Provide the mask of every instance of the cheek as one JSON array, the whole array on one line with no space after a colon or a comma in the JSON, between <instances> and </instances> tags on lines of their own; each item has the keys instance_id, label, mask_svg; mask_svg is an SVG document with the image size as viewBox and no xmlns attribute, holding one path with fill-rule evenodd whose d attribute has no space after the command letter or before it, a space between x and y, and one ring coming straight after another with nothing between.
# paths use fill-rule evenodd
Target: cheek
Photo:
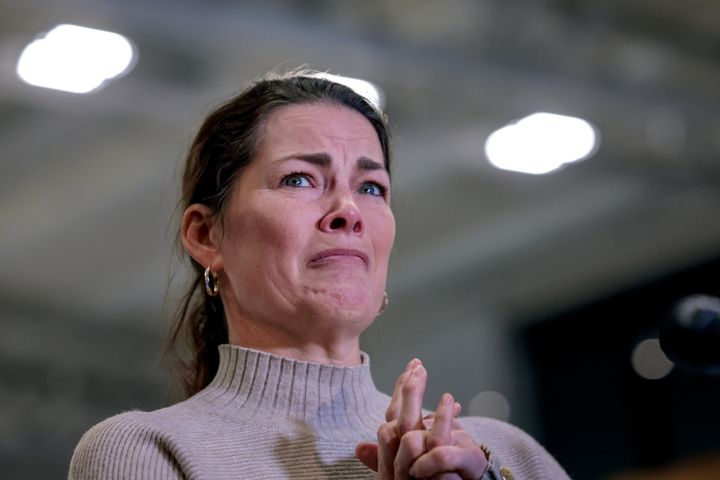
<instances>
[{"instance_id":1,"label":"cheek","mask_svg":"<svg viewBox=\"0 0 720 480\"><path fill-rule=\"evenodd\" d=\"M377 216L375 228L377 232L376 239L376 243L377 253L383 256L386 264L394 243L395 235L395 221L392 212L388 210Z\"/></svg>"},{"instance_id":2,"label":"cheek","mask_svg":"<svg viewBox=\"0 0 720 480\"><path fill-rule=\"evenodd\" d=\"M245 211L233 225L225 242L226 257L235 257L235 263L241 267L260 264L266 266L271 259L282 264L287 268L287 262L292 261L301 253L301 247L304 237L300 222L296 215L289 214L287 209L276 207L270 213L266 211Z\"/></svg>"}]
</instances>

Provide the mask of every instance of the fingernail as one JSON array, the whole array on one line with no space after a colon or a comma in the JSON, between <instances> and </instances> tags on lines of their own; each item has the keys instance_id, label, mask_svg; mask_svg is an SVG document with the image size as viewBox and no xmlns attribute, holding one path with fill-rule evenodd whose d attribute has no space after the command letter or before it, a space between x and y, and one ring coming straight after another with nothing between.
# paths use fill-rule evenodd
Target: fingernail
<instances>
[{"instance_id":1,"label":"fingernail","mask_svg":"<svg viewBox=\"0 0 720 480\"><path fill-rule=\"evenodd\" d=\"M413 358L406 366L405 371L409 371L415 367L420 361L419 359L415 358Z\"/></svg>"},{"instance_id":2,"label":"fingernail","mask_svg":"<svg viewBox=\"0 0 720 480\"><path fill-rule=\"evenodd\" d=\"M448 406L452 405L454 401L452 395L448 393L444 393L442 397L441 402L443 406Z\"/></svg>"}]
</instances>

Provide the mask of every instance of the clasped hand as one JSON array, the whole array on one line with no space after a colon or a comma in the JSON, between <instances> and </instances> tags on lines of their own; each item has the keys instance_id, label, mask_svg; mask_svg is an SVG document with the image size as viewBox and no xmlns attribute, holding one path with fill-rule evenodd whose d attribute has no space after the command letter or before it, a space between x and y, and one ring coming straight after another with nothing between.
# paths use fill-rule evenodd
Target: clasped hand
<instances>
[{"instance_id":1,"label":"clasped hand","mask_svg":"<svg viewBox=\"0 0 720 480\"><path fill-rule=\"evenodd\" d=\"M448 392L443 395L435 412L423 417L422 405L427 379L427 372L419 360L414 359L407 366L396 382L391 401L386 413L386 422L378 428L377 443L362 442L356 448L356 455L365 465L378 472L379 480L403 480L411 478L427 478L447 480L468 479L480 479L487 469L488 461L483 451L457 421L461 407Z\"/></svg>"}]
</instances>

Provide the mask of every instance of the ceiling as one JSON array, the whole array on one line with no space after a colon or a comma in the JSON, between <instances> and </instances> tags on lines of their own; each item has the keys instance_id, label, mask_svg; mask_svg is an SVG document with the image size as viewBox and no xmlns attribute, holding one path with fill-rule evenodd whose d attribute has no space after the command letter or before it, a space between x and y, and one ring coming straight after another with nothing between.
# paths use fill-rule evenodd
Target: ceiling
<instances>
[{"instance_id":1,"label":"ceiling","mask_svg":"<svg viewBox=\"0 0 720 480\"><path fill-rule=\"evenodd\" d=\"M182 2L32 1L2 3L0 66L1 186L0 288L6 298L104 318L153 318L164 292L174 225L170 220L177 196L177 167L194 128L209 109L264 71L304 65L373 81L384 90L396 140L395 206L399 229L390 289L399 293L426 289L432 282L460 282L465 275L481 272L483 299L490 307L547 305L548 296L559 307L720 252L720 206L720 88L720 7L714 2L631 1L613 5L597 1L500 2L375 2L358 10L352 2ZM63 21L120 32L131 38L140 54L135 71L96 94L74 95L26 86L13 72L18 53L34 36ZM483 140L496 128L536 110L570 114L590 120L602 134L602 145L593 159L546 177L496 171L484 159Z\"/></svg>"}]
</instances>

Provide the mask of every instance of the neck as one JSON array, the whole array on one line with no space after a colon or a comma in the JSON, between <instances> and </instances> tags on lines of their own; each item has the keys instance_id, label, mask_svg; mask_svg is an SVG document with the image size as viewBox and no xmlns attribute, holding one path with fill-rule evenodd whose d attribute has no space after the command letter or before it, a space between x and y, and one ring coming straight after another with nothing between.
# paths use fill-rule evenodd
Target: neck
<instances>
[{"instance_id":1,"label":"neck","mask_svg":"<svg viewBox=\"0 0 720 480\"><path fill-rule=\"evenodd\" d=\"M261 323L249 321L229 321L229 344L265 352L296 360L329 365L350 366L362 364L361 354L358 335L341 335L337 331L325 332L289 332L275 327L270 323Z\"/></svg>"}]
</instances>

